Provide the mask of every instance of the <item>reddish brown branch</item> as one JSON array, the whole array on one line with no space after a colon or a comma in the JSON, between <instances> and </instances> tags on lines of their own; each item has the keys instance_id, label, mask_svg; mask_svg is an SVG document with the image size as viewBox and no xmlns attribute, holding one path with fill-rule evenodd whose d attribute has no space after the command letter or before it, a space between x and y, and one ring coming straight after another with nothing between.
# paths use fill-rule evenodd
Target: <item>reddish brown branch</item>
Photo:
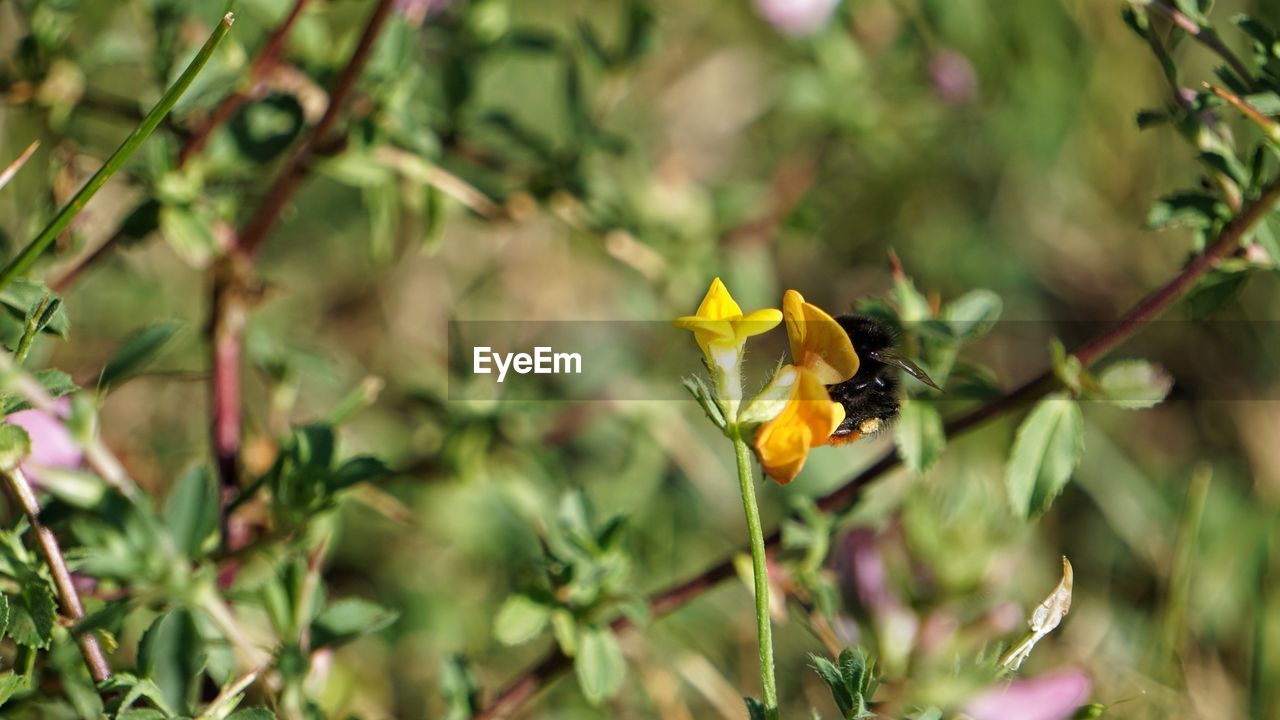
<instances>
[{"instance_id":1,"label":"reddish brown branch","mask_svg":"<svg viewBox=\"0 0 1280 720\"><path fill-rule=\"evenodd\" d=\"M253 255L271 232L285 206L296 192L310 162L320 144L327 140L329 134L362 72L380 33L394 6L394 0L379 0L348 63L333 85L326 110L302 145L281 170L258 210L241 230L238 240L238 251L249 256Z\"/></svg>"},{"instance_id":2,"label":"reddish brown branch","mask_svg":"<svg viewBox=\"0 0 1280 720\"><path fill-rule=\"evenodd\" d=\"M1247 206L1225 227L1211 246L1189 263L1167 283L1145 297L1109 328L1077 348L1074 355L1087 367L1129 339L1184 295L1221 261L1233 253L1247 234L1280 202L1280 178L1266 186L1258 199ZM572 663L556 648L536 664L519 676L493 699L491 703L474 716L474 720L495 720L509 716L543 687L568 669ZM993 418L1006 414L1043 395L1057 385L1052 371L1047 371L1001 397L947 422L945 428L947 437L958 436ZM691 579L649 596L650 609L655 619L676 610L735 573L731 555ZM898 466L901 460L891 450L843 485L817 502L822 511L842 513L855 504L868 484ZM765 540L770 552L777 551L781 535L776 531ZM632 625L626 617L620 617L610 625L616 631ZM742 547L732 555L747 552Z\"/></svg>"},{"instance_id":3,"label":"reddish brown branch","mask_svg":"<svg viewBox=\"0 0 1280 720\"><path fill-rule=\"evenodd\" d=\"M214 269L212 296L208 329L211 355L210 405L212 439L216 463L222 485L227 490L238 486L238 467L242 428L240 405L240 363L243 341L243 328L249 307L248 296L253 257L274 228L280 214L296 193L319 146L326 141L371 55L372 49L394 6L394 0L380 0L370 16L354 51L330 91L328 103L324 113L274 179L258 209L238 234L230 238L227 252Z\"/></svg>"},{"instance_id":4,"label":"reddish brown branch","mask_svg":"<svg viewBox=\"0 0 1280 720\"><path fill-rule=\"evenodd\" d=\"M65 559L55 535L39 521L40 507L33 490L20 469L16 468L3 473L7 486L26 516L36 538L40 553L49 569L63 614L74 623L81 620L85 613ZM78 632L77 641L91 676L96 683L110 679L112 674L94 631Z\"/></svg>"}]
</instances>

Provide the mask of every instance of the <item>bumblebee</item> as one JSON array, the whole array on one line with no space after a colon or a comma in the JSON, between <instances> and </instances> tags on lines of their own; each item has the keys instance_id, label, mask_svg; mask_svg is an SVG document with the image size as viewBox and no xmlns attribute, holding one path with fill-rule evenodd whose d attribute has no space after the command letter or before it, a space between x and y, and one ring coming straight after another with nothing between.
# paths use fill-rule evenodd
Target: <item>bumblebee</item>
<instances>
[{"instance_id":1,"label":"bumblebee","mask_svg":"<svg viewBox=\"0 0 1280 720\"><path fill-rule=\"evenodd\" d=\"M886 427L899 414L901 403L898 370L903 370L933 388L941 390L922 369L897 351L897 334L889 325L877 319L862 315L842 315L834 318L849 337L861 363L856 373L850 380L827 387L832 400L841 404L845 411L845 417L832 434L829 443L836 445L852 442L877 432Z\"/></svg>"}]
</instances>

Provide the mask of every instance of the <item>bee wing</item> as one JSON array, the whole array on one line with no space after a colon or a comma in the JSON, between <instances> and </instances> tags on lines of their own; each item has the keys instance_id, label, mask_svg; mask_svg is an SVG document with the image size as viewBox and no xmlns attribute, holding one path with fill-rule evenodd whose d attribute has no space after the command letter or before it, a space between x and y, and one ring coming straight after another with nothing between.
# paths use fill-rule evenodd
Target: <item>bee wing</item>
<instances>
[{"instance_id":1,"label":"bee wing","mask_svg":"<svg viewBox=\"0 0 1280 720\"><path fill-rule=\"evenodd\" d=\"M867 353L869 357L882 363L902 369L920 381L937 390L942 390L919 366L893 349L871 351Z\"/></svg>"}]
</instances>

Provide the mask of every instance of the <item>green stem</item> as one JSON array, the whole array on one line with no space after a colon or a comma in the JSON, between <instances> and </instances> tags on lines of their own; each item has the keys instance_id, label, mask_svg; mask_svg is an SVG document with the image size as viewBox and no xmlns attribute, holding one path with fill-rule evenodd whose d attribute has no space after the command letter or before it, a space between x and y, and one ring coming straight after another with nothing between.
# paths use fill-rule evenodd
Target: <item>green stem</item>
<instances>
[{"instance_id":1,"label":"green stem","mask_svg":"<svg viewBox=\"0 0 1280 720\"><path fill-rule=\"evenodd\" d=\"M27 272L30 268L111 176L120 168L168 114L210 59L214 51L230 29L234 19L232 13L226 13L209 38L182 74L105 163L32 241L0 270L0 291L17 277Z\"/></svg>"},{"instance_id":2,"label":"green stem","mask_svg":"<svg viewBox=\"0 0 1280 720\"><path fill-rule=\"evenodd\" d=\"M735 428L730 431L736 454L737 467L751 547L761 680L766 716L769 720L777 720L779 716L774 664L772 635L769 608L769 593L766 551L761 522L755 493L750 451L739 429Z\"/></svg>"}]
</instances>

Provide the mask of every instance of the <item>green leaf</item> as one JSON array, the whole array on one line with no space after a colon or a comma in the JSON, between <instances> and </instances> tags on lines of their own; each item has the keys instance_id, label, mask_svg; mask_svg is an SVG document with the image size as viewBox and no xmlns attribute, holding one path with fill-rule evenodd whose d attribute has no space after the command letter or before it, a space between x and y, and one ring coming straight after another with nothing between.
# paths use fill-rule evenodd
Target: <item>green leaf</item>
<instances>
[{"instance_id":1,"label":"green leaf","mask_svg":"<svg viewBox=\"0 0 1280 720\"><path fill-rule=\"evenodd\" d=\"M927 298L916 289L912 281L904 275L896 274L893 291L898 307L898 315L902 323L908 325L921 322L932 317L932 311Z\"/></svg>"},{"instance_id":2,"label":"green leaf","mask_svg":"<svg viewBox=\"0 0 1280 720\"><path fill-rule=\"evenodd\" d=\"M303 106L293 94L273 93L261 100L245 105L226 126L238 149L243 155L259 164L266 164L284 151L297 136L305 124Z\"/></svg>"},{"instance_id":3,"label":"green leaf","mask_svg":"<svg viewBox=\"0 0 1280 720\"><path fill-rule=\"evenodd\" d=\"M159 616L141 638L138 645L138 672L154 682L168 706L180 711L190 708L199 689L199 676L205 665L204 644L192 615L186 609L178 609Z\"/></svg>"},{"instance_id":4,"label":"green leaf","mask_svg":"<svg viewBox=\"0 0 1280 720\"><path fill-rule=\"evenodd\" d=\"M191 266L199 268L207 265L215 252L216 242L209 223L198 216L194 210L185 206L168 205L160 209L160 220L159 225L164 238L176 254Z\"/></svg>"},{"instance_id":5,"label":"green leaf","mask_svg":"<svg viewBox=\"0 0 1280 720\"><path fill-rule=\"evenodd\" d=\"M16 692L21 689L26 685L26 677L13 672L0 673L0 706L7 702L12 696Z\"/></svg>"},{"instance_id":6,"label":"green leaf","mask_svg":"<svg viewBox=\"0 0 1280 720\"><path fill-rule=\"evenodd\" d=\"M825 658L815 655L810 655L815 670L829 688L835 702L843 717L848 717L851 711L855 706L855 700L840 671L835 664Z\"/></svg>"},{"instance_id":7,"label":"green leaf","mask_svg":"<svg viewBox=\"0 0 1280 720\"><path fill-rule=\"evenodd\" d=\"M438 687L445 706L445 712L440 720L469 720L480 711L480 687L466 657L455 655L446 660L440 669Z\"/></svg>"},{"instance_id":8,"label":"green leaf","mask_svg":"<svg viewBox=\"0 0 1280 720\"><path fill-rule=\"evenodd\" d=\"M1206 276L1187 297L1192 319L1203 319L1215 313L1240 294L1251 273L1243 271L1227 271L1215 270Z\"/></svg>"},{"instance_id":9,"label":"green leaf","mask_svg":"<svg viewBox=\"0 0 1280 720\"><path fill-rule=\"evenodd\" d=\"M1060 340L1054 338L1050 345L1053 371L1055 375L1064 386L1074 395L1078 395L1082 392L1087 375L1084 366L1076 356L1068 354L1065 347Z\"/></svg>"},{"instance_id":10,"label":"green leaf","mask_svg":"<svg viewBox=\"0 0 1280 720\"><path fill-rule=\"evenodd\" d=\"M17 644L32 648L42 648L48 646L56 620L56 603L52 591L44 580L37 577L24 582L20 592L10 598L8 636Z\"/></svg>"},{"instance_id":11,"label":"green leaf","mask_svg":"<svg viewBox=\"0 0 1280 720\"><path fill-rule=\"evenodd\" d=\"M1077 402L1062 394L1053 394L1038 403L1019 428L1006 471L1006 486L1011 507L1017 516L1024 518L1044 512L1067 482L1080 459L1083 449L1084 422Z\"/></svg>"},{"instance_id":12,"label":"green leaf","mask_svg":"<svg viewBox=\"0 0 1280 720\"><path fill-rule=\"evenodd\" d=\"M360 483L387 477L392 473L382 460L371 456L358 456L345 461L334 473L330 488L335 491L347 488Z\"/></svg>"},{"instance_id":13,"label":"green leaf","mask_svg":"<svg viewBox=\"0 0 1280 720\"><path fill-rule=\"evenodd\" d=\"M0 471L7 472L17 467L21 461L31 453L31 439L25 430L20 426L5 422L0 424Z\"/></svg>"},{"instance_id":14,"label":"green leaf","mask_svg":"<svg viewBox=\"0 0 1280 720\"><path fill-rule=\"evenodd\" d=\"M49 368L33 372L33 377L53 398L61 397L79 390L70 375L60 370ZM7 395L0 399L0 414L6 415L32 408L30 402L24 398L16 395Z\"/></svg>"},{"instance_id":15,"label":"green leaf","mask_svg":"<svg viewBox=\"0 0 1280 720\"><path fill-rule=\"evenodd\" d=\"M0 637L4 637L9 625L10 610L9 605L8 596L0 593Z\"/></svg>"},{"instance_id":16,"label":"green leaf","mask_svg":"<svg viewBox=\"0 0 1280 720\"><path fill-rule=\"evenodd\" d=\"M943 319L949 322L952 333L958 338L972 341L988 332L1001 315L1003 306L1000 296L990 291L980 289L971 291L948 304L943 311Z\"/></svg>"},{"instance_id":17,"label":"green leaf","mask_svg":"<svg viewBox=\"0 0 1280 720\"><path fill-rule=\"evenodd\" d=\"M337 646L351 641L358 637L376 632L392 624L399 617L397 612L360 598L345 598L330 604L316 617L311 626L311 635L313 647Z\"/></svg>"},{"instance_id":18,"label":"green leaf","mask_svg":"<svg viewBox=\"0 0 1280 720\"><path fill-rule=\"evenodd\" d=\"M551 615L551 622L554 636L563 653L567 656L572 657L576 656L578 651L578 628L575 620L571 612L563 608L556 608Z\"/></svg>"},{"instance_id":19,"label":"green leaf","mask_svg":"<svg viewBox=\"0 0 1280 720\"><path fill-rule=\"evenodd\" d=\"M122 244L136 243L157 230L159 226L162 205L158 200L148 199L135 207L122 223L120 228Z\"/></svg>"},{"instance_id":20,"label":"green leaf","mask_svg":"<svg viewBox=\"0 0 1280 720\"><path fill-rule=\"evenodd\" d=\"M48 294L54 299L58 298L43 283L31 280L17 279L0 291L0 303L9 314L20 322L24 322L31 309L39 305ZM55 309L45 321L41 331L65 338L69 329L70 323L63 304L59 301Z\"/></svg>"},{"instance_id":21,"label":"green leaf","mask_svg":"<svg viewBox=\"0 0 1280 720\"><path fill-rule=\"evenodd\" d=\"M749 697L744 697L743 699L747 707L749 716L749 720L768 720L768 713L763 703L755 698Z\"/></svg>"},{"instance_id":22,"label":"green leaf","mask_svg":"<svg viewBox=\"0 0 1280 720\"><path fill-rule=\"evenodd\" d=\"M862 650L845 648L840 654L836 664L818 655L810 655L816 671L830 689L833 699L845 720L858 720L875 716L869 710L870 699L874 692L876 681L871 664Z\"/></svg>"},{"instance_id":23,"label":"green leaf","mask_svg":"<svg viewBox=\"0 0 1280 720\"><path fill-rule=\"evenodd\" d=\"M200 557L206 544L219 528L219 490L214 478L206 467L198 466L189 470L180 477L171 491L164 508L164 521L176 549L188 557L194 559Z\"/></svg>"},{"instance_id":24,"label":"green leaf","mask_svg":"<svg viewBox=\"0 0 1280 720\"><path fill-rule=\"evenodd\" d=\"M946 439L942 419L933 403L917 399L905 399L902 405L899 420L895 433L895 439L900 457L908 467L918 474L924 473L939 459L946 444Z\"/></svg>"},{"instance_id":25,"label":"green leaf","mask_svg":"<svg viewBox=\"0 0 1280 720\"><path fill-rule=\"evenodd\" d=\"M1149 408L1163 401L1171 388L1173 380L1163 369L1145 360L1127 360L1114 363L1101 372L1099 379L1100 386L1105 396L1120 407L1131 409Z\"/></svg>"},{"instance_id":26,"label":"green leaf","mask_svg":"<svg viewBox=\"0 0 1280 720\"><path fill-rule=\"evenodd\" d=\"M626 21L626 29L621 50L623 57L628 61L633 62L649 52L653 45L653 28L656 20L653 9L649 3L638 0L633 0L628 5L628 11Z\"/></svg>"},{"instance_id":27,"label":"green leaf","mask_svg":"<svg viewBox=\"0 0 1280 720\"><path fill-rule=\"evenodd\" d=\"M697 375L685 377L681 383L699 404L708 418L715 426L723 431L728 426L722 410L715 400L713 394L701 378Z\"/></svg>"},{"instance_id":28,"label":"green leaf","mask_svg":"<svg viewBox=\"0 0 1280 720\"><path fill-rule=\"evenodd\" d=\"M1154 229L1176 224L1201 229L1210 228L1217 221L1230 217L1230 211L1227 205L1217 197L1199 192L1183 192L1161 198L1153 207L1148 216L1147 223L1150 228Z\"/></svg>"},{"instance_id":29,"label":"green leaf","mask_svg":"<svg viewBox=\"0 0 1280 720\"><path fill-rule=\"evenodd\" d=\"M181 328L181 322L171 320L162 322L140 329L129 336L104 367L98 381L99 390L106 390L137 374L140 369L153 359L156 354L173 336Z\"/></svg>"},{"instance_id":30,"label":"green leaf","mask_svg":"<svg viewBox=\"0 0 1280 720\"><path fill-rule=\"evenodd\" d=\"M1152 110L1140 110L1136 115L1136 123L1139 129L1145 129L1169 122L1171 118L1167 112Z\"/></svg>"},{"instance_id":31,"label":"green leaf","mask_svg":"<svg viewBox=\"0 0 1280 720\"><path fill-rule=\"evenodd\" d=\"M525 595L513 595L505 601L496 616L494 624L494 632L497 639L505 645L519 645L535 638L546 626L550 620L551 608Z\"/></svg>"},{"instance_id":32,"label":"green leaf","mask_svg":"<svg viewBox=\"0 0 1280 720\"><path fill-rule=\"evenodd\" d=\"M615 695L621 687L625 674L625 661L615 635L606 628L592 626L583 629L579 643L579 650L574 663L580 687L589 703L596 706Z\"/></svg>"}]
</instances>

